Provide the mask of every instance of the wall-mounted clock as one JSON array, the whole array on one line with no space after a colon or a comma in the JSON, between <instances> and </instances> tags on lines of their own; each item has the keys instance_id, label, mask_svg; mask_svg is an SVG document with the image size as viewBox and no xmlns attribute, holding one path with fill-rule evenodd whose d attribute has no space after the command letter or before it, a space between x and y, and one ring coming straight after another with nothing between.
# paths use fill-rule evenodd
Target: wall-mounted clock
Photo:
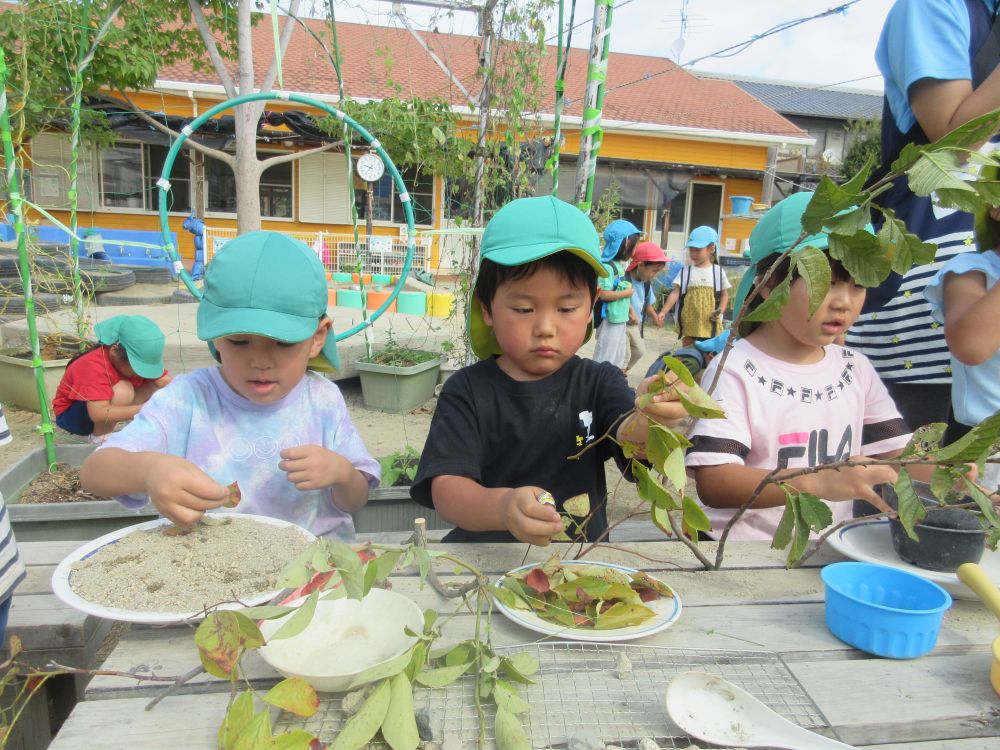
<instances>
[{"instance_id":1,"label":"wall-mounted clock","mask_svg":"<svg viewBox=\"0 0 1000 750\"><path fill-rule=\"evenodd\" d=\"M359 157L356 163L356 170L359 177L368 182L376 182L381 178L384 172L384 165L378 154L374 152L367 152Z\"/></svg>"}]
</instances>

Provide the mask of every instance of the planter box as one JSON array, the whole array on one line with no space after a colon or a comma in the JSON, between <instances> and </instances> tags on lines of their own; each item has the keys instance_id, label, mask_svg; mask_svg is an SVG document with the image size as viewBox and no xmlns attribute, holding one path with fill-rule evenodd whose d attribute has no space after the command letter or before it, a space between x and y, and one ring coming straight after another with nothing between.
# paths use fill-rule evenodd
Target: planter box
<instances>
[{"instance_id":1,"label":"planter box","mask_svg":"<svg viewBox=\"0 0 1000 750\"><path fill-rule=\"evenodd\" d=\"M0 472L0 488L6 503L16 538L20 542L69 540L90 540L115 530L159 517L151 503L139 509L127 509L114 500L85 501L72 503L17 504L17 497L31 481L46 470L44 447L31 452ZM432 509L427 509L410 499L408 487L374 489L367 505L354 515L355 526L360 539L365 533L412 530L414 520L419 517L426 518L429 529L448 529L452 527ZM56 449L57 461L78 467L96 447L91 445L58 445Z\"/></svg>"},{"instance_id":2,"label":"planter box","mask_svg":"<svg viewBox=\"0 0 1000 750\"><path fill-rule=\"evenodd\" d=\"M19 542L71 540L89 540L118 529L158 517L156 510L150 505L137 509L127 509L114 500L103 500L60 503L18 504L17 498L29 483L47 469L44 447L32 451L10 466L0 471L0 488L5 500L15 536ZM56 445L56 455L59 462L78 467L94 449L94 445Z\"/></svg>"},{"instance_id":3,"label":"planter box","mask_svg":"<svg viewBox=\"0 0 1000 750\"><path fill-rule=\"evenodd\" d=\"M34 371L28 358L10 356L11 349L0 353L0 402L9 405L36 412L41 412ZM42 362L47 395L50 400L55 393L70 360L68 358Z\"/></svg>"},{"instance_id":4,"label":"planter box","mask_svg":"<svg viewBox=\"0 0 1000 750\"><path fill-rule=\"evenodd\" d=\"M355 363L360 375L365 408L397 413L410 411L433 397L441 362L440 357L428 361L407 367L377 364L361 361Z\"/></svg>"},{"instance_id":5,"label":"planter box","mask_svg":"<svg viewBox=\"0 0 1000 750\"><path fill-rule=\"evenodd\" d=\"M372 491L368 502L359 512L354 514L354 522L359 541L363 540L366 533L389 531L412 531L415 518L426 518L428 530L452 529L454 527L445 521L433 510L420 505L409 497L409 487L380 487Z\"/></svg>"}]
</instances>

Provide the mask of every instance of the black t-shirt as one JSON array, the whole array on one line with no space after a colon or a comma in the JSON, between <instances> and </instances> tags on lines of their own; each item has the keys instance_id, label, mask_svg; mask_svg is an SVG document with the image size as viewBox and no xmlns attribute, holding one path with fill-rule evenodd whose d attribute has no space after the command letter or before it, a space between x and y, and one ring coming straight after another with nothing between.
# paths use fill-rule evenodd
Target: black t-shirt
<instances>
[{"instance_id":1,"label":"black t-shirt","mask_svg":"<svg viewBox=\"0 0 1000 750\"><path fill-rule=\"evenodd\" d=\"M619 367L574 356L557 372L541 380L523 382L512 379L500 369L494 357L462 369L444 382L410 496L425 507L432 507L431 480L439 475L455 475L469 478L488 488L534 485L550 491L560 508L564 500L587 492L595 512L587 527L587 539L594 540L607 528L605 462L613 457L623 471L628 464L619 447L608 438L576 460L567 459L606 433L617 418L634 408L634 395ZM456 528L444 538L448 542L495 541L517 541L508 531L474 532Z\"/></svg>"}]
</instances>

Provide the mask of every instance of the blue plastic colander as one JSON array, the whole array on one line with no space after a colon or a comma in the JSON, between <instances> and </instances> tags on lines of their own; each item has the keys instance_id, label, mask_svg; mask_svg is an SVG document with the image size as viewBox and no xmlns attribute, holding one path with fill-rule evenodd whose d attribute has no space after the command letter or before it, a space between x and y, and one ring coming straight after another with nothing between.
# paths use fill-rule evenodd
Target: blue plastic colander
<instances>
[{"instance_id":1,"label":"blue plastic colander","mask_svg":"<svg viewBox=\"0 0 1000 750\"><path fill-rule=\"evenodd\" d=\"M875 564L855 562L841 562L828 565L820 572L826 587L826 625L835 636L849 645L875 655L901 659L920 656L934 649L944 613L952 604L951 595L937 584L908 572Z\"/></svg>"}]
</instances>

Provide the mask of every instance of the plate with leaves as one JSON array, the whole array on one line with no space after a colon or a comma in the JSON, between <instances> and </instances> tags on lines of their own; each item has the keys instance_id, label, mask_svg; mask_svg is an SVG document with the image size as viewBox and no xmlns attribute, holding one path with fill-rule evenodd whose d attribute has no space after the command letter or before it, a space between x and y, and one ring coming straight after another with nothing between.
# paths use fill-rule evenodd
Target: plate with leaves
<instances>
[{"instance_id":1,"label":"plate with leaves","mask_svg":"<svg viewBox=\"0 0 1000 750\"><path fill-rule=\"evenodd\" d=\"M511 621L536 632L564 639L595 642L615 642L639 639L659 632L671 626L680 616L682 607L680 598L674 590L661 580L644 572L612 563L581 561L560 561L554 558L544 563L521 566L505 574L494 585L493 594L499 610Z\"/></svg>"}]
</instances>

